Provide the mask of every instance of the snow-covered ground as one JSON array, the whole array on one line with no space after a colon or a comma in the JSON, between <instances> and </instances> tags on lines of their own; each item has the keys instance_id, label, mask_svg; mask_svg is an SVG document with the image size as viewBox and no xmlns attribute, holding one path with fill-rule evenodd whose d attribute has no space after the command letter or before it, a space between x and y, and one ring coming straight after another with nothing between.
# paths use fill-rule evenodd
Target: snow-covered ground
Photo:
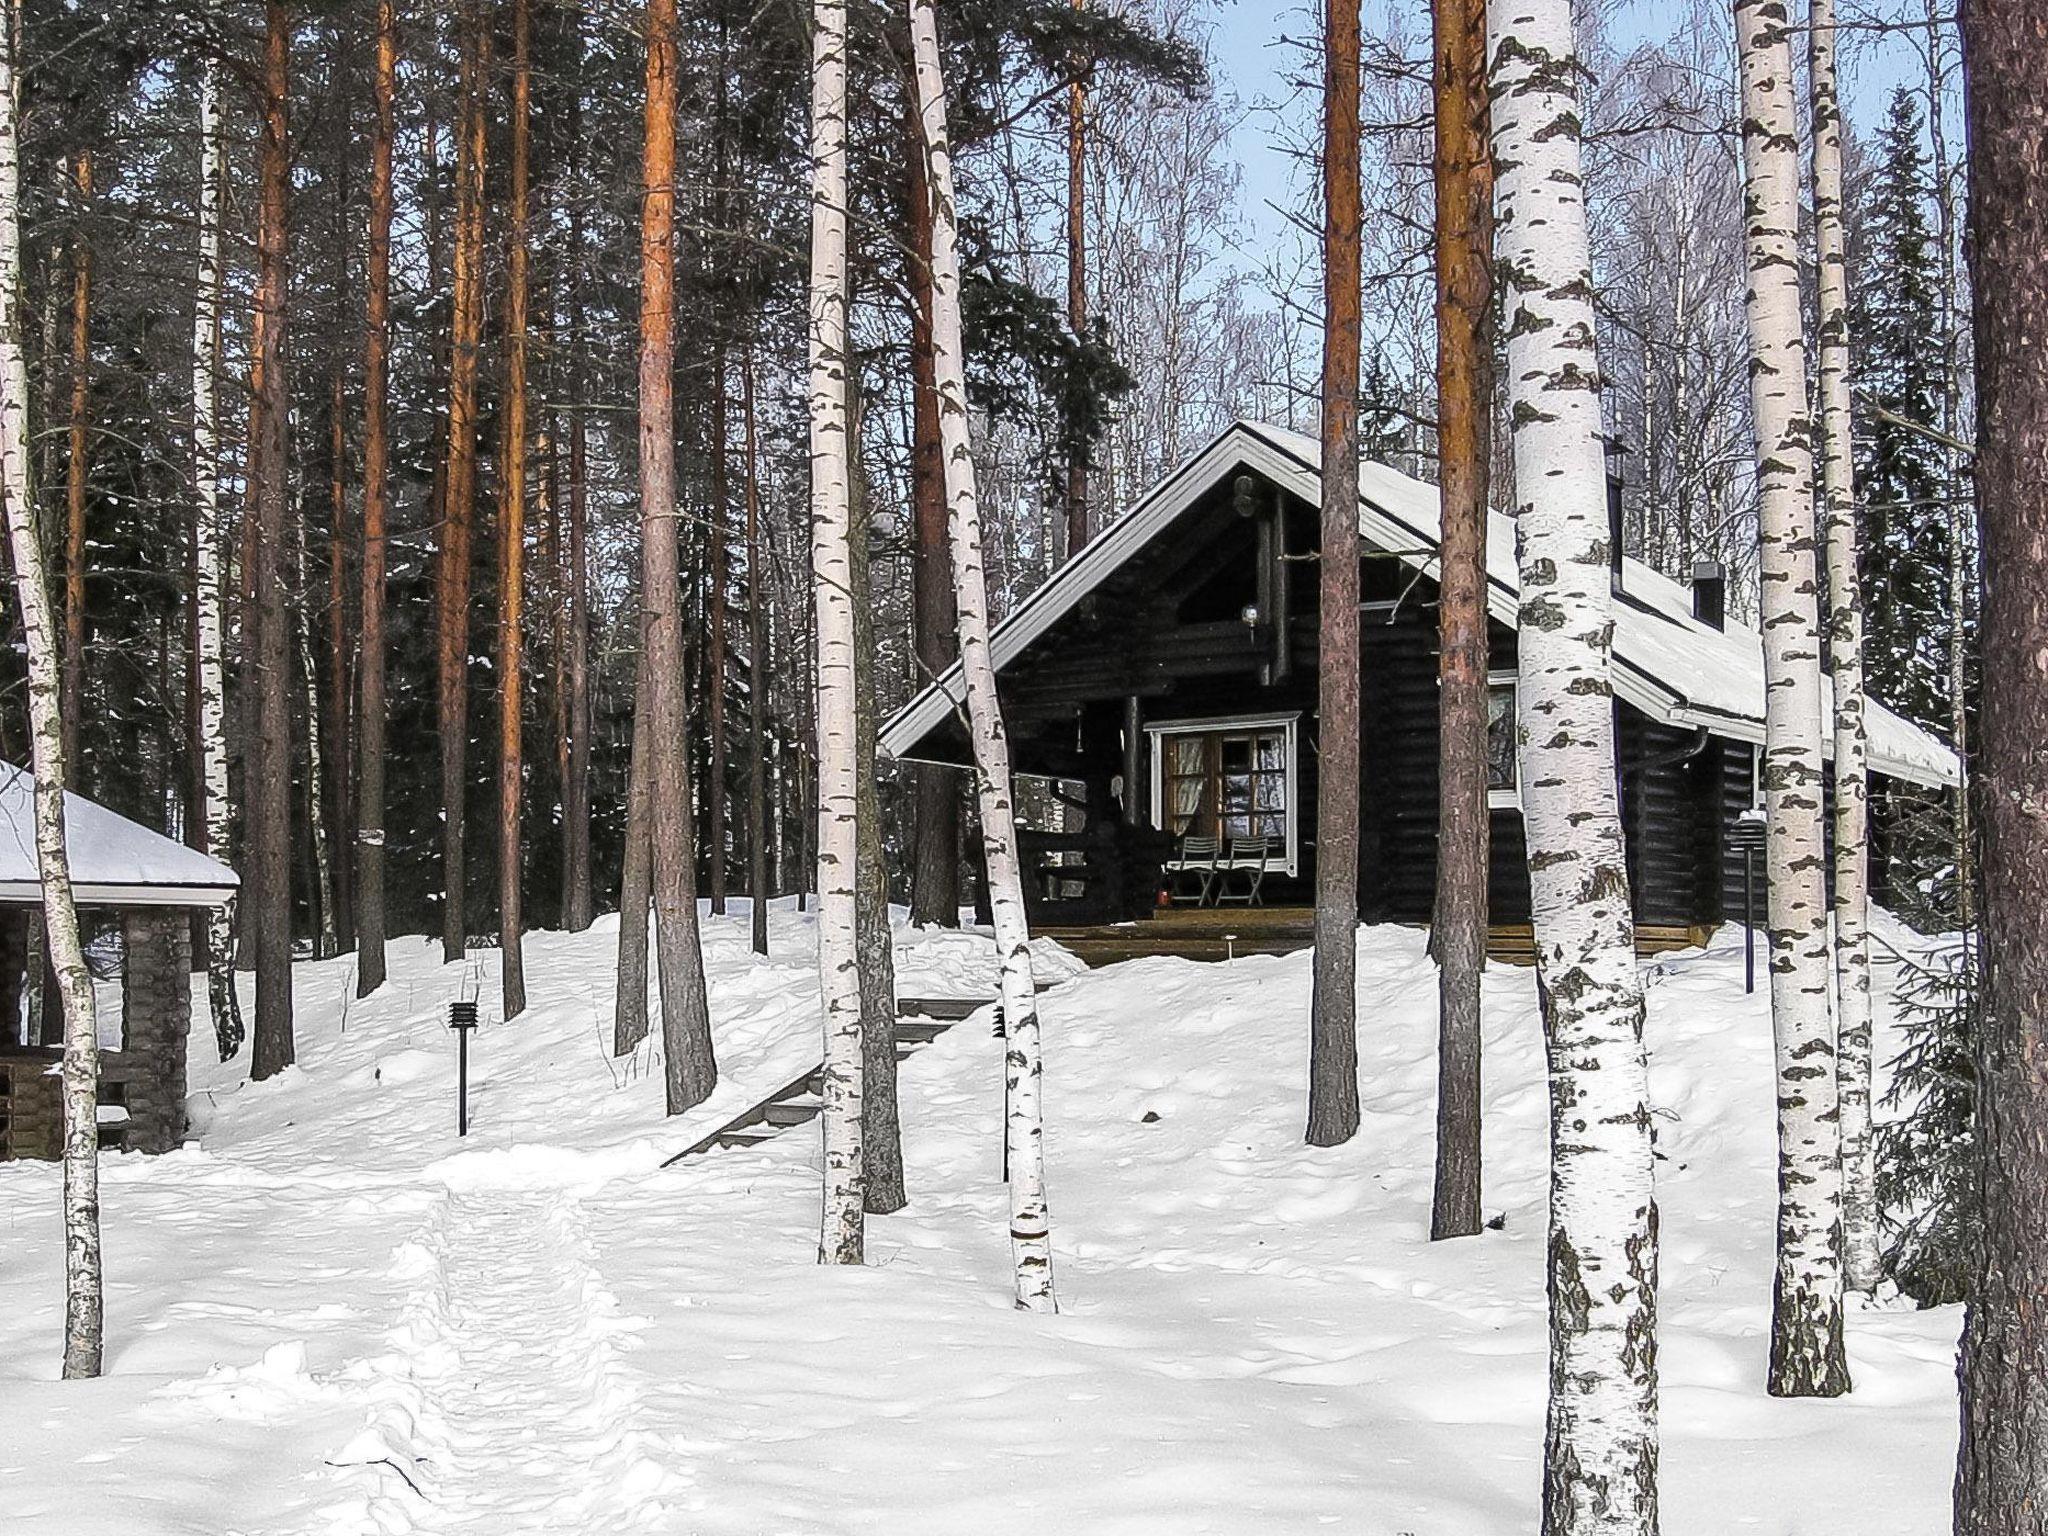
<instances>
[{"instance_id":1,"label":"snow-covered ground","mask_svg":"<svg viewBox=\"0 0 2048 1536\"><path fill-rule=\"evenodd\" d=\"M61 1384L58 1183L50 1165L0 1167L0 1519L12 1536L282 1536L286 1533L932 1533L1340 1533L1488 1536L1534 1530L1545 1373L1542 1262L1546 1102L1530 972L1488 971L1486 1191L1505 1228L1443 1245L1426 1242L1433 1127L1434 975L1415 931L1365 929L1358 962L1364 1129L1343 1149L1301 1146L1309 957L1141 961L1090 974L1045 954L1048 1151L1062 1315L1036 1318L1009 1309L997 1046L984 1018L955 1027L903 1068L910 1210L871 1223L866 1269L816 1267L816 1127L662 1169L662 1159L815 1063L819 1036L809 922L778 905L774 959L753 959L743 904L705 929L723 1083L714 1102L669 1123L651 1048L621 1064L607 1054L614 927L528 941L529 1014L495 1022L495 958L443 969L424 940L395 943L390 986L356 1003L347 959L299 969L299 1067L260 1087L205 1061L203 1006L194 1042L196 1148L105 1163L109 1376ZM1778 1403L1762 1393L1774 1202L1768 1006L1742 993L1739 934L1657 962L1649 970L1663 1226L1664 1531L1917 1533L1944 1528L1954 1443L1954 1310L1868 1309L1851 1316L1852 1398ZM902 996L993 996L986 939L900 933ZM447 1001L480 984L486 1024L474 1040L471 1138L456 1142Z\"/></svg>"}]
</instances>

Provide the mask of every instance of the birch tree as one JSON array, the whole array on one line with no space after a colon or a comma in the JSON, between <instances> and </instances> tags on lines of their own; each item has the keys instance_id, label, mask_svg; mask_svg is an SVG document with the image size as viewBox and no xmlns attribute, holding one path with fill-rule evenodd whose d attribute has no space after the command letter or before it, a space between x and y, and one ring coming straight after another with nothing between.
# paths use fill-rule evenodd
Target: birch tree
<instances>
[{"instance_id":1,"label":"birch tree","mask_svg":"<svg viewBox=\"0 0 2048 1536\"><path fill-rule=\"evenodd\" d=\"M63 1373L66 1378L96 1377L102 1371L103 1327L97 1155L98 1043L92 983L85 961L69 868L64 821L65 772L56 625L50 602L42 533L29 482L28 391L21 294L19 81L15 52L21 24L16 0L0 5L0 488L24 629L34 785L35 840L45 929L62 1000L63 1205L66 1297Z\"/></svg>"},{"instance_id":2,"label":"birch tree","mask_svg":"<svg viewBox=\"0 0 2048 1536\"><path fill-rule=\"evenodd\" d=\"M1984 667L1975 783L1982 835L1982 1010L1972 1042L1978 1098L1976 1169L1984 1210L1960 1360L1961 1429L1954 1509L1957 1536L2035 1536L2043 1529L2043 1490L2048 1487L2048 1396L2041 1391L2048 1295L2048 1081L2042 1075L2048 937L2048 686L2039 658L2048 653L2048 374L2040 349L2048 313L2048 67L2037 0L1970 0L1961 13L1973 168L1969 223L1976 334L1978 516L1986 583L1981 621Z\"/></svg>"},{"instance_id":3,"label":"birch tree","mask_svg":"<svg viewBox=\"0 0 2048 1536\"><path fill-rule=\"evenodd\" d=\"M1517 508L1519 767L1550 1081L1551 1149L1548 1256L1550 1389L1545 1438L1543 1529L1554 1536L1646 1536L1657 1529L1656 1220L1643 1007L1614 767L1609 546L1589 245L1583 192L1579 61L1569 0L1503 0L1488 7L1498 252Z\"/></svg>"},{"instance_id":4,"label":"birch tree","mask_svg":"<svg viewBox=\"0 0 2048 1536\"><path fill-rule=\"evenodd\" d=\"M1766 682L1766 738L1761 765L1767 820L1767 917L1777 1088L1779 1198L1769 1391L1783 1396L1838 1395L1849 1387L1842 1335L1841 1205L1842 1167L1831 991L1820 727L1822 702L1810 419L1798 265L1799 163L1792 62L1786 14L1778 0L1735 0L1741 83L1752 405L1758 452L1759 588Z\"/></svg>"},{"instance_id":5,"label":"birch tree","mask_svg":"<svg viewBox=\"0 0 2048 1536\"><path fill-rule=\"evenodd\" d=\"M915 89L922 130L932 219L931 284L934 366L960 656L973 749L991 910L999 959L1006 1048L1006 1141L1016 1306L1030 1311L1056 1311L1043 1152L1041 1039L1018 854L1008 744L990 655L988 602L974 457L970 441L963 346L957 216L935 0L908 0Z\"/></svg>"},{"instance_id":6,"label":"birch tree","mask_svg":"<svg viewBox=\"0 0 2048 1536\"><path fill-rule=\"evenodd\" d=\"M194 671L203 798L203 851L224 862L230 858L232 831L225 693L225 532L220 487L220 439L216 381L220 354L223 281L221 197L226 164L218 63L210 58L202 65L198 109L201 150L198 190L198 252L192 353L195 625ZM234 904L232 900L210 911L205 925L209 1007L221 1061L237 1055L246 1036L234 975Z\"/></svg>"},{"instance_id":7,"label":"birch tree","mask_svg":"<svg viewBox=\"0 0 2048 1536\"><path fill-rule=\"evenodd\" d=\"M1859 567L1860 535L1856 505L1851 424L1849 301L1843 185L1842 122L1836 80L1835 0L1812 0L1809 16L1809 62L1814 217L1818 259L1818 369L1822 504L1825 518L1828 647L1834 706L1833 949L1841 1148L1844 1283L1860 1291L1874 1291L1881 1274L1871 1110L1872 1024L1868 924L1869 815Z\"/></svg>"},{"instance_id":8,"label":"birch tree","mask_svg":"<svg viewBox=\"0 0 2048 1536\"><path fill-rule=\"evenodd\" d=\"M861 1000L856 920L856 870L858 859L858 775L855 635L852 583L848 353L847 194L847 10L844 0L816 0L813 11L811 249L808 341L813 605L817 640L816 684L818 960L825 1021L823 1100L824 1183L819 1262L860 1264L863 1256L864 1208L861 1126L862 1072Z\"/></svg>"}]
</instances>

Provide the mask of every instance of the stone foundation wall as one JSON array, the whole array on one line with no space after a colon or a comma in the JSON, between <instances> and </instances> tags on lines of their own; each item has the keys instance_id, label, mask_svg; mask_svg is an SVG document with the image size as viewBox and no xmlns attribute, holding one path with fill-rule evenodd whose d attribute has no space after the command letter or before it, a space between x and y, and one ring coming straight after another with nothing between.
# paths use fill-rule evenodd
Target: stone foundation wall
<instances>
[{"instance_id":1,"label":"stone foundation wall","mask_svg":"<svg viewBox=\"0 0 2048 1536\"><path fill-rule=\"evenodd\" d=\"M155 1153L177 1148L185 1135L186 1043L190 1010L190 914L183 908L131 909L122 916L126 952L123 1013L124 1049L102 1052L100 1103L125 1110L126 1119L102 1117L101 1146ZM49 1047L0 1047L0 1158L55 1158L62 1153L61 1085L55 1071L61 1053Z\"/></svg>"}]
</instances>

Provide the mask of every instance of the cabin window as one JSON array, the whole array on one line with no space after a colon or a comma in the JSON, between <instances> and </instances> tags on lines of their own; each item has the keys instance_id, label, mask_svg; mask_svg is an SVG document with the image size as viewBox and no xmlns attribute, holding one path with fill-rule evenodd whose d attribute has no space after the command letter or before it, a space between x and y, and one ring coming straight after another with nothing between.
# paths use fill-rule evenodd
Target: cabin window
<instances>
[{"instance_id":1,"label":"cabin window","mask_svg":"<svg viewBox=\"0 0 2048 1536\"><path fill-rule=\"evenodd\" d=\"M1296 747L1299 715L1285 715L1163 722L1147 728L1152 744L1152 799L1156 824L1174 835L1224 838L1266 836L1277 840L1289 876L1298 872Z\"/></svg>"},{"instance_id":2,"label":"cabin window","mask_svg":"<svg viewBox=\"0 0 2048 1536\"><path fill-rule=\"evenodd\" d=\"M1489 674L1487 754L1487 781L1489 806L1493 808L1519 808L1516 673L1509 671Z\"/></svg>"}]
</instances>

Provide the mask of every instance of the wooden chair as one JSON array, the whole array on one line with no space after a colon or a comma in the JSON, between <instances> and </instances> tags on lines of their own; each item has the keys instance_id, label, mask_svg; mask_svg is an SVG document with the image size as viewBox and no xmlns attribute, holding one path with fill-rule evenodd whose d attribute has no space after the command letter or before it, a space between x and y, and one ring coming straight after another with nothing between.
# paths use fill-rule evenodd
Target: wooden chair
<instances>
[{"instance_id":1,"label":"wooden chair","mask_svg":"<svg viewBox=\"0 0 2048 1536\"><path fill-rule=\"evenodd\" d=\"M1207 905L1216 874L1221 841L1214 837L1186 836L1180 840L1173 857L1165 862L1164 868L1168 881L1169 900L1178 905L1188 893L1182 889L1182 881L1194 880L1193 902L1198 906Z\"/></svg>"},{"instance_id":2,"label":"wooden chair","mask_svg":"<svg viewBox=\"0 0 2048 1536\"><path fill-rule=\"evenodd\" d=\"M1261 890L1263 879L1274 856L1279 852L1278 839L1268 836L1230 837L1226 855L1218 865L1213 898L1214 904L1239 903L1249 906L1263 905ZM1246 875L1246 888L1241 894L1231 890L1233 876Z\"/></svg>"}]
</instances>

